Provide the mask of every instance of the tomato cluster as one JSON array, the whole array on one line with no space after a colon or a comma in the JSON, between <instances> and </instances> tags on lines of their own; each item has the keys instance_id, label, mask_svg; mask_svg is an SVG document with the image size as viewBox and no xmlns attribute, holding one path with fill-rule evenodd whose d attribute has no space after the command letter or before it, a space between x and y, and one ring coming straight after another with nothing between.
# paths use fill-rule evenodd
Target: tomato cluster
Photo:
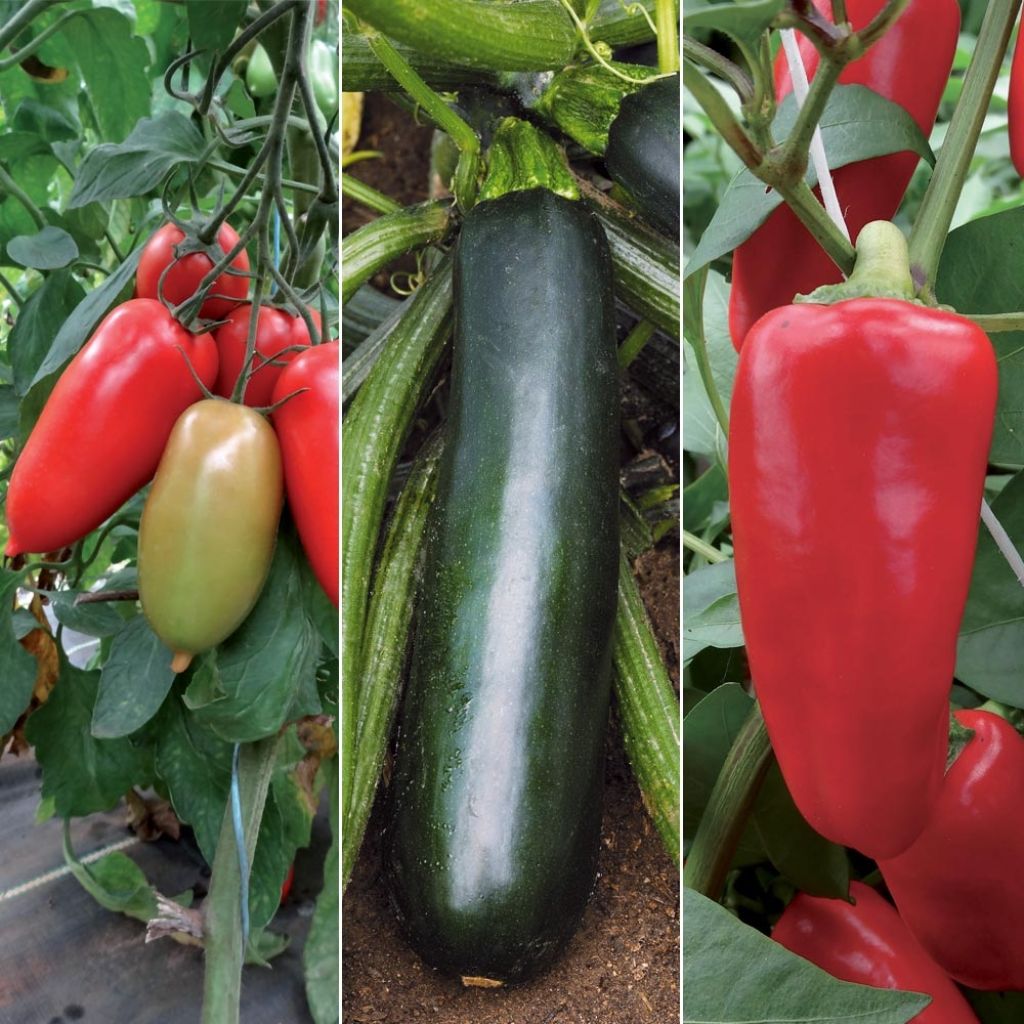
<instances>
[{"instance_id":1,"label":"tomato cluster","mask_svg":"<svg viewBox=\"0 0 1024 1024\"><path fill-rule=\"evenodd\" d=\"M58 380L15 465L7 495L8 556L59 551L96 529L151 479L154 483L143 510L139 536L139 587L143 610L154 630L174 653L173 667L183 671L195 654L219 644L243 621L257 599L270 566L285 489L304 547L319 581L335 605L338 599L338 342L314 345L305 318L280 308L259 308L252 365L240 401L231 401L244 366L253 308L246 300L249 263L244 248L231 260L231 269L217 277L200 306L200 318L221 320L209 330L190 331L164 302L180 305L193 298L217 261L238 245L238 235L225 223L210 251L191 242L182 252L183 230L169 223L150 237L139 260L135 296L107 315ZM274 403L273 426L259 410ZM320 334L320 317L309 309L310 319Z\"/></svg>"}]
</instances>

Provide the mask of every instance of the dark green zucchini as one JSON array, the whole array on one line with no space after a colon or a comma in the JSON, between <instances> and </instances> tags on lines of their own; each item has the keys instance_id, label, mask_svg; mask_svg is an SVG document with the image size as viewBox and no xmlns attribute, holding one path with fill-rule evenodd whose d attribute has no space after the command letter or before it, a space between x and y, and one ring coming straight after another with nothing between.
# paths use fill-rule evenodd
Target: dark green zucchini
<instances>
[{"instance_id":1,"label":"dark green zucchini","mask_svg":"<svg viewBox=\"0 0 1024 1024\"><path fill-rule=\"evenodd\" d=\"M466 218L457 247L455 270L456 332L447 440L425 541L427 551L385 840L385 872L392 897L410 941L428 963L476 982L516 982L548 966L575 931L594 881L600 830L604 738L608 714L610 641L615 612L618 547L618 385L610 254L601 226L584 205L535 188L479 203Z\"/></svg>"},{"instance_id":2,"label":"dark green zucchini","mask_svg":"<svg viewBox=\"0 0 1024 1024\"><path fill-rule=\"evenodd\" d=\"M623 100L618 113L609 130L605 161L610 177L628 192L645 218L677 239L679 234L680 174L679 132L680 124L680 83L678 75L654 81Z\"/></svg>"}]
</instances>

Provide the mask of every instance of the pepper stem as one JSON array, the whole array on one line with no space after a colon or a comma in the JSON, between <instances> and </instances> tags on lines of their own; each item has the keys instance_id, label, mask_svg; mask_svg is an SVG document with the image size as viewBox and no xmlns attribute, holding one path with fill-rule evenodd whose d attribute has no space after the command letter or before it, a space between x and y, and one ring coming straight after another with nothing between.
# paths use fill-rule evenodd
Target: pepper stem
<instances>
[{"instance_id":1,"label":"pepper stem","mask_svg":"<svg viewBox=\"0 0 1024 1024\"><path fill-rule=\"evenodd\" d=\"M908 244L901 230L889 221L873 221L864 226L857 239L855 267L848 279L840 284L822 286L807 295L798 295L794 301L831 304L849 299L871 297L901 299L914 302L915 289L910 270Z\"/></svg>"}]
</instances>

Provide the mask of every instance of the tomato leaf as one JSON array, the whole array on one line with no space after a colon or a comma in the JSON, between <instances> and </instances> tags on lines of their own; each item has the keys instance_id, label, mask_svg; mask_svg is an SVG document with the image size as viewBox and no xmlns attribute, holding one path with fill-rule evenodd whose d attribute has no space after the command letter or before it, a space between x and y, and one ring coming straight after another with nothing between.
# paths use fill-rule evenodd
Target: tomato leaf
<instances>
[{"instance_id":1,"label":"tomato leaf","mask_svg":"<svg viewBox=\"0 0 1024 1024\"><path fill-rule=\"evenodd\" d=\"M171 111L154 118L142 118L123 143L104 143L91 150L81 164L68 205L72 209L94 202L103 202L146 194L158 186L170 169L182 163L196 163L202 154L204 145L202 137L193 124L179 112Z\"/></svg>"},{"instance_id":2,"label":"tomato leaf","mask_svg":"<svg viewBox=\"0 0 1024 1024\"><path fill-rule=\"evenodd\" d=\"M76 260L79 255L78 247L71 235L58 227L48 226L31 236L21 235L14 238L7 245L8 256L21 266L42 270L52 270L64 267Z\"/></svg>"},{"instance_id":3,"label":"tomato leaf","mask_svg":"<svg viewBox=\"0 0 1024 1024\"><path fill-rule=\"evenodd\" d=\"M270 573L258 602L242 626L199 665L185 694L185 703L222 738L231 742L250 742L276 733L285 722L321 711L314 673L322 645L316 628L305 615L302 598L303 554L294 537L285 532L279 537Z\"/></svg>"},{"instance_id":4,"label":"tomato leaf","mask_svg":"<svg viewBox=\"0 0 1024 1024\"><path fill-rule=\"evenodd\" d=\"M20 574L0 570L0 663L3 667L3 673L0 679L0 735L9 732L27 707L31 699L36 677L36 661L18 642L15 636L13 617L13 596L21 578Z\"/></svg>"},{"instance_id":5,"label":"tomato leaf","mask_svg":"<svg viewBox=\"0 0 1024 1024\"><path fill-rule=\"evenodd\" d=\"M32 378L31 385L37 384L56 371L82 347L100 321L117 300L134 275L141 252L138 248L127 257L120 267L101 284L78 303L59 329L45 357Z\"/></svg>"},{"instance_id":6,"label":"tomato leaf","mask_svg":"<svg viewBox=\"0 0 1024 1024\"><path fill-rule=\"evenodd\" d=\"M130 735L143 726L158 712L176 676L171 667L171 651L158 639L143 615L137 615L113 637L109 655L101 670L98 696L92 715L91 733L96 738L107 739Z\"/></svg>"},{"instance_id":7,"label":"tomato leaf","mask_svg":"<svg viewBox=\"0 0 1024 1024\"><path fill-rule=\"evenodd\" d=\"M147 752L128 739L95 739L90 732L90 724L99 686L100 672L81 672L62 660L60 676L47 702L28 719L25 737L36 747L36 756L43 770L42 797L52 797L56 814L62 817L81 816L109 809L116 805L129 787L145 785L152 774Z\"/></svg>"}]
</instances>

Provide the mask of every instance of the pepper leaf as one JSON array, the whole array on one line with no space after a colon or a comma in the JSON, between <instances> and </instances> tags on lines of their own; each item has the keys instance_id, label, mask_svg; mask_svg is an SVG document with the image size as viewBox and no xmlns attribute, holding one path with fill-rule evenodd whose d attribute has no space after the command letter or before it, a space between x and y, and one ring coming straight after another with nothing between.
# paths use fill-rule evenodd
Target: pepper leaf
<instances>
[{"instance_id":1,"label":"pepper leaf","mask_svg":"<svg viewBox=\"0 0 1024 1024\"><path fill-rule=\"evenodd\" d=\"M684 1004L684 1024L712 1021L722 1024L756 1021L815 1021L836 1024L904 1024L916 1017L931 1000L925 995L876 988L839 981L750 926L743 924L723 907L688 888L684 892L683 960L686 965L686 1000Z\"/></svg>"},{"instance_id":2,"label":"pepper leaf","mask_svg":"<svg viewBox=\"0 0 1024 1024\"><path fill-rule=\"evenodd\" d=\"M1019 708L1024 708L1024 681L1019 668L1024 660L1024 591L986 527L981 525L969 597L960 628L955 677L985 696ZM1024 548L1024 473L1018 473L1005 486L992 504L992 510L1018 549Z\"/></svg>"}]
</instances>

